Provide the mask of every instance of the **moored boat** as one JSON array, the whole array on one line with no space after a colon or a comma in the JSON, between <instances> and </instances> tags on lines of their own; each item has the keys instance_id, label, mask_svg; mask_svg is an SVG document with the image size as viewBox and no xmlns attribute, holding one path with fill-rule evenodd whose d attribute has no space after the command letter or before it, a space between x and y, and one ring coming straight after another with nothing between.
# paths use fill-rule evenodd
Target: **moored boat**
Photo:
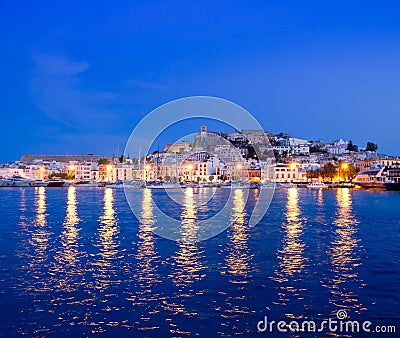
<instances>
[{"instance_id":1,"label":"moored boat","mask_svg":"<svg viewBox=\"0 0 400 338\"><path fill-rule=\"evenodd\" d=\"M0 180L0 187L10 187L12 183L13 182L9 179L1 177Z\"/></svg>"},{"instance_id":2,"label":"moored boat","mask_svg":"<svg viewBox=\"0 0 400 338\"><path fill-rule=\"evenodd\" d=\"M47 187L63 187L65 182L62 180L51 180L47 181Z\"/></svg>"},{"instance_id":3,"label":"moored boat","mask_svg":"<svg viewBox=\"0 0 400 338\"><path fill-rule=\"evenodd\" d=\"M270 190L274 190L279 186L274 182L272 182L268 181L270 182L265 182L261 183L259 187L261 189Z\"/></svg>"},{"instance_id":4,"label":"moored boat","mask_svg":"<svg viewBox=\"0 0 400 338\"><path fill-rule=\"evenodd\" d=\"M21 176L15 176L17 175L10 177L11 183L11 185L9 186L16 187L28 187L32 186L33 181L28 179Z\"/></svg>"},{"instance_id":5,"label":"moored boat","mask_svg":"<svg viewBox=\"0 0 400 338\"><path fill-rule=\"evenodd\" d=\"M392 168L388 168L387 172L387 176L385 184L385 189L389 191L400 191L400 167L394 167Z\"/></svg>"},{"instance_id":6,"label":"moored boat","mask_svg":"<svg viewBox=\"0 0 400 338\"><path fill-rule=\"evenodd\" d=\"M367 189L385 189L385 184L386 178L385 171L385 167L375 167L377 168L372 168L360 171L357 175L353 181L354 184L362 188Z\"/></svg>"},{"instance_id":7,"label":"moored boat","mask_svg":"<svg viewBox=\"0 0 400 338\"><path fill-rule=\"evenodd\" d=\"M180 184L176 183L168 182L153 182L146 184L146 186L144 187L151 189L174 189L181 188Z\"/></svg>"},{"instance_id":8,"label":"moored boat","mask_svg":"<svg viewBox=\"0 0 400 338\"><path fill-rule=\"evenodd\" d=\"M295 188L298 187L294 184L290 182L286 182L288 183L280 183L279 186L283 188L289 188L287 189L291 188Z\"/></svg>"},{"instance_id":9,"label":"moored boat","mask_svg":"<svg viewBox=\"0 0 400 338\"><path fill-rule=\"evenodd\" d=\"M49 184L47 183L49 182L45 181L39 179L37 179L32 182L32 186L39 187L45 187Z\"/></svg>"},{"instance_id":10,"label":"moored boat","mask_svg":"<svg viewBox=\"0 0 400 338\"><path fill-rule=\"evenodd\" d=\"M84 181L76 181L78 182L73 182L74 186L79 187L98 187L99 185L99 183L98 182Z\"/></svg>"},{"instance_id":11,"label":"moored boat","mask_svg":"<svg viewBox=\"0 0 400 338\"><path fill-rule=\"evenodd\" d=\"M321 181L314 181L316 182L312 182L306 186L308 187L306 188L317 189L323 189L329 187Z\"/></svg>"}]
</instances>

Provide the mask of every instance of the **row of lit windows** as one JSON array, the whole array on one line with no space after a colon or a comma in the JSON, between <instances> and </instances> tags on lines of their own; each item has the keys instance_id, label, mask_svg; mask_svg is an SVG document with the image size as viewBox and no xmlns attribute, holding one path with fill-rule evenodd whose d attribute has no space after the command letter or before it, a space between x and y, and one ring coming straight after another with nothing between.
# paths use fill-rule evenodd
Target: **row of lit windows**
<instances>
[{"instance_id":1,"label":"row of lit windows","mask_svg":"<svg viewBox=\"0 0 400 338\"><path fill-rule=\"evenodd\" d=\"M281 178L283 179L285 178L294 178L292 179L296 178L296 174L293 174L292 177L291 176L290 172L289 174L281 174ZM279 180L279 174L278 174L276 176Z\"/></svg>"},{"instance_id":2,"label":"row of lit windows","mask_svg":"<svg viewBox=\"0 0 400 338\"><path fill-rule=\"evenodd\" d=\"M293 169L289 168L276 168L276 171L293 171Z\"/></svg>"}]
</instances>

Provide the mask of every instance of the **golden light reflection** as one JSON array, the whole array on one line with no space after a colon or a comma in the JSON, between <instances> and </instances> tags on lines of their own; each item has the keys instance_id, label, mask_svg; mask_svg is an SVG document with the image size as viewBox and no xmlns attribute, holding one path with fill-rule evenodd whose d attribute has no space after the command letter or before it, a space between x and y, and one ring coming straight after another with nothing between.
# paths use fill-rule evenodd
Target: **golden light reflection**
<instances>
[{"instance_id":1,"label":"golden light reflection","mask_svg":"<svg viewBox=\"0 0 400 338\"><path fill-rule=\"evenodd\" d=\"M112 284L118 284L122 281L118 279L113 279L117 266L114 264L117 259L121 259L121 253L118 249L119 244L117 237L119 229L114 208L114 191L110 188L106 188L104 191L103 203L104 201L103 214L100 218L100 225L98 229L99 235L99 242L95 244L99 251L99 259L94 263L95 267L94 274L96 286L97 289L104 291Z\"/></svg>"},{"instance_id":2,"label":"golden light reflection","mask_svg":"<svg viewBox=\"0 0 400 338\"><path fill-rule=\"evenodd\" d=\"M171 268L171 272L168 277L172 280L177 289L176 294L177 298L172 302L167 299L163 301L163 305L164 310L171 312L172 316L166 319L170 326L170 333L175 336L189 335L194 334L191 332L180 330L180 324L175 321L176 315L195 316L197 313L195 308L187 309L184 303L185 299L202 293L202 290L194 292L195 283L203 279L206 275L203 271L205 268L200 260L204 251L199 249L198 244L195 240L197 237L197 232L199 228L197 224L197 205L194 199L194 192L193 188L189 187L184 190L184 199L183 210L181 214L181 225L180 229L181 239L177 242L178 250L172 259Z\"/></svg>"},{"instance_id":3,"label":"golden light reflection","mask_svg":"<svg viewBox=\"0 0 400 338\"><path fill-rule=\"evenodd\" d=\"M46 195L44 187L35 187L36 202L35 200L36 208L35 229L32 233L32 240L31 244L35 247L35 256L36 260L43 261L47 258L46 252L48 241L49 233L45 228L47 224L46 203Z\"/></svg>"},{"instance_id":4,"label":"golden light reflection","mask_svg":"<svg viewBox=\"0 0 400 338\"><path fill-rule=\"evenodd\" d=\"M323 206L323 189L318 189L317 202L318 206Z\"/></svg>"},{"instance_id":5,"label":"golden light reflection","mask_svg":"<svg viewBox=\"0 0 400 338\"><path fill-rule=\"evenodd\" d=\"M233 204L231 222L230 228L228 232L228 236L230 241L228 244L228 253L226 258L226 262L228 267L228 273L233 276L240 277L246 277L249 272L249 265L252 257L249 253L248 242L249 235L248 231L249 231L247 224L245 224L245 217L246 213L244 209L245 205L244 194L242 189L235 189L234 192ZM243 278L235 279L231 278L231 283L247 283L247 279Z\"/></svg>"},{"instance_id":6,"label":"golden light reflection","mask_svg":"<svg viewBox=\"0 0 400 338\"><path fill-rule=\"evenodd\" d=\"M229 277L229 281L233 288L244 288L247 283L251 280L252 264L252 260L253 256L250 252L248 244L249 236L249 228L246 221L245 200L243 189L235 189L233 199L232 214L230 222L230 226L227 233L229 241L226 249L227 253L225 260L227 268L220 273L225 274ZM228 330L223 333L230 336L233 332L236 335L247 333L236 328L235 322L239 321L243 316L256 312L249 307L249 303L245 294L233 294L226 292L226 307L221 314L222 326L222 331ZM216 310L220 309L219 305Z\"/></svg>"},{"instance_id":7,"label":"golden light reflection","mask_svg":"<svg viewBox=\"0 0 400 338\"><path fill-rule=\"evenodd\" d=\"M360 287L361 282L358 278L357 268L361 263L361 259L359 256L359 250L358 243L360 240L356 237L358 225L358 222L352 212L352 204L351 193L348 188L338 188L336 197L338 209L336 218L334 222L335 230L334 239L331 243L331 247L328 252L331 261L333 276L332 280L323 281L323 285L329 289L332 295L330 303L336 306L335 312L339 309L354 309L356 313L360 313L360 310L366 310L359 301L357 294L353 291L358 289L354 285L355 282Z\"/></svg>"},{"instance_id":8,"label":"golden light reflection","mask_svg":"<svg viewBox=\"0 0 400 338\"><path fill-rule=\"evenodd\" d=\"M139 239L138 244L138 251L136 256L138 263L138 273L137 280L142 291L138 299L142 301L147 301L147 296L146 294L154 296L152 293L152 287L155 282L158 282L158 278L155 278L155 270L154 261L159 258L156 254L154 239L153 226L155 222L153 213L152 194L151 189L144 189L143 192L141 223L139 225L139 230L138 235Z\"/></svg>"},{"instance_id":9,"label":"golden light reflection","mask_svg":"<svg viewBox=\"0 0 400 338\"><path fill-rule=\"evenodd\" d=\"M204 268L199 260L199 253L198 245L195 241L197 236L198 226L196 220L196 207L194 199L194 189L190 187L185 189L184 194L184 209L181 215L181 225L180 232L182 236L180 241L178 241L179 249L175 258L177 271L176 269L173 279L175 284L179 286L192 283L196 280L200 280L205 276L201 272Z\"/></svg>"},{"instance_id":10,"label":"golden light reflection","mask_svg":"<svg viewBox=\"0 0 400 338\"><path fill-rule=\"evenodd\" d=\"M286 221L282 226L284 231L283 248L277 252L278 268L275 272L274 280L279 283L279 287L280 291L278 295L279 299L278 304L285 305L288 300L293 297L299 299L303 299L302 292L306 290L303 288L296 287L296 277L305 269L306 259L303 255L305 245L301 238L304 232L302 219L300 217L300 210L298 204L298 190L295 188L290 188L287 190Z\"/></svg>"},{"instance_id":11,"label":"golden light reflection","mask_svg":"<svg viewBox=\"0 0 400 338\"><path fill-rule=\"evenodd\" d=\"M45 188L43 187L37 187L39 188L35 188L35 193L37 193L38 199L37 197L36 204L37 207L36 212L36 224L41 227L45 226L46 224L46 199Z\"/></svg>"},{"instance_id":12,"label":"golden light reflection","mask_svg":"<svg viewBox=\"0 0 400 338\"><path fill-rule=\"evenodd\" d=\"M68 187L66 213L61 232L60 239L61 244L56 253L55 258L55 264L54 269L57 273L57 280L55 287L65 291L73 291L79 287L79 281L76 280L76 276L84 273L83 268L79 265L81 257L86 254L79 252L79 233L80 229L78 229L77 224L81 221L77 213L76 188L72 185Z\"/></svg>"},{"instance_id":13,"label":"golden light reflection","mask_svg":"<svg viewBox=\"0 0 400 338\"><path fill-rule=\"evenodd\" d=\"M25 215L26 207L26 200L25 189L22 189L20 190L21 194L20 206L19 208L20 212L19 221L20 219L19 225L26 227L26 219Z\"/></svg>"},{"instance_id":14,"label":"golden light reflection","mask_svg":"<svg viewBox=\"0 0 400 338\"><path fill-rule=\"evenodd\" d=\"M139 239L138 244L138 250L136 255L137 267L134 278L139 285L137 292L128 298L136 305L142 305L143 311L140 317L136 322L136 326L142 331L159 329L158 323L154 323L153 317L159 310L157 309L160 301L160 295L154 291L154 285L161 283L161 279L157 272L157 265L159 264L160 258L156 251L153 229L155 218L153 212L152 189L143 189L142 206L142 210L138 234Z\"/></svg>"},{"instance_id":15,"label":"golden light reflection","mask_svg":"<svg viewBox=\"0 0 400 338\"><path fill-rule=\"evenodd\" d=\"M28 241L33 248L32 259L28 264L28 269L31 276L35 282L31 285L26 286L28 290L33 290L37 292L44 292L49 290L48 276L46 276L44 272L48 264L48 245L50 234L47 228L47 216L46 212L47 208L46 201L46 191L44 187L36 187L34 191L35 193L35 197L36 215L34 225L30 231L31 233L31 239Z\"/></svg>"}]
</instances>

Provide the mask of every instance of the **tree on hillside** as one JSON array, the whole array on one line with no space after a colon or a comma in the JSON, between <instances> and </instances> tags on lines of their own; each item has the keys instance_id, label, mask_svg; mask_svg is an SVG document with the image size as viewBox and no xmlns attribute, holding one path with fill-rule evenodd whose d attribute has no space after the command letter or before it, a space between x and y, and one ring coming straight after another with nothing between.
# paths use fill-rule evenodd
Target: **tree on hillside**
<instances>
[{"instance_id":1,"label":"tree on hillside","mask_svg":"<svg viewBox=\"0 0 400 338\"><path fill-rule=\"evenodd\" d=\"M347 148L348 151L358 151L358 147L357 145L353 145L353 144L352 140L349 140Z\"/></svg>"},{"instance_id":2,"label":"tree on hillside","mask_svg":"<svg viewBox=\"0 0 400 338\"><path fill-rule=\"evenodd\" d=\"M377 151L378 147L378 145L372 142L367 142L367 145L366 150L369 151L373 151L373 152Z\"/></svg>"}]
</instances>

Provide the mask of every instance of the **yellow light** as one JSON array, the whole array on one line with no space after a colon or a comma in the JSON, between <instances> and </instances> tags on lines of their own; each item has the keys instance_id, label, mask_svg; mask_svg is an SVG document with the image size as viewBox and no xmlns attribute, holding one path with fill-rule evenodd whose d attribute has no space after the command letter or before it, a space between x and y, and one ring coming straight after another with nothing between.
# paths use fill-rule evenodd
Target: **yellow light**
<instances>
[{"instance_id":1,"label":"yellow light","mask_svg":"<svg viewBox=\"0 0 400 338\"><path fill-rule=\"evenodd\" d=\"M147 164L145 167L146 170L150 170L151 169L151 165Z\"/></svg>"},{"instance_id":2,"label":"yellow light","mask_svg":"<svg viewBox=\"0 0 400 338\"><path fill-rule=\"evenodd\" d=\"M40 171L44 171L46 169L43 167L44 166L40 167Z\"/></svg>"},{"instance_id":3,"label":"yellow light","mask_svg":"<svg viewBox=\"0 0 400 338\"><path fill-rule=\"evenodd\" d=\"M112 167L113 166L109 164L108 166L107 164L107 171L111 171Z\"/></svg>"},{"instance_id":4,"label":"yellow light","mask_svg":"<svg viewBox=\"0 0 400 338\"><path fill-rule=\"evenodd\" d=\"M342 169L347 169L348 168L348 164L347 163L343 163L341 166Z\"/></svg>"},{"instance_id":5,"label":"yellow light","mask_svg":"<svg viewBox=\"0 0 400 338\"><path fill-rule=\"evenodd\" d=\"M74 171L75 170L75 166L76 165L72 164L69 166L69 170L72 171Z\"/></svg>"},{"instance_id":6,"label":"yellow light","mask_svg":"<svg viewBox=\"0 0 400 338\"><path fill-rule=\"evenodd\" d=\"M240 169L238 170L242 169L242 165L240 164L239 163L236 167L238 168L236 169Z\"/></svg>"},{"instance_id":7,"label":"yellow light","mask_svg":"<svg viewBox=\"0 0 400 338\"><path fill-rule=\"evenodd\" d=\"M188 170L193 170L194 167L193 164L188 164L187 167Z\"/></svg>"},{"instance_id":8,"label":"yellow light","mask_svg":"<svg viewBox=\"0 0 400 338\"><path fill-rule=\"evenodd\" d=\"M296 163L292 163L291 162L290 167L292 170L296 168Z\"/></svg>"}]
</instances>

